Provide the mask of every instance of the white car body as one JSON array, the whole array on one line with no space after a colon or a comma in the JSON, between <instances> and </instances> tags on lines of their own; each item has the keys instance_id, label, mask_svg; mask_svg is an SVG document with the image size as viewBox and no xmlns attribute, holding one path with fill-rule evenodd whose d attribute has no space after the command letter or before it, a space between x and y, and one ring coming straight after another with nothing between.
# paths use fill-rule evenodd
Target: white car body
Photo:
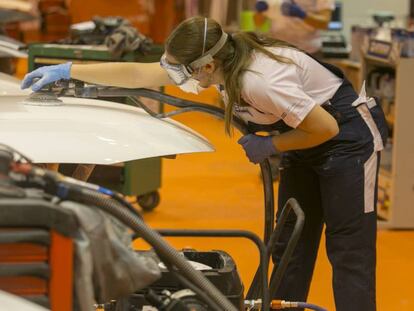
<instances>
[{"instance_id":1,"label":"white car body","mask_svg":"<svg viewBox=\"0 0 414 311\"><path fill-rule=\"evenodd\" d=\"M25 154L36 163L71 163L94 164L112 164L140 159L189 153L210 152L214 150L212 146L207 140L190 129L179 123L170 119L158 119L151 116L141 109L132 106L100 100L65 97L60 98L62 104L53 104L32 102L27 98L31 91L20 90L20 81L5 75L0 75L0 143L8 145Z\"/></svg>"}]
</instances>

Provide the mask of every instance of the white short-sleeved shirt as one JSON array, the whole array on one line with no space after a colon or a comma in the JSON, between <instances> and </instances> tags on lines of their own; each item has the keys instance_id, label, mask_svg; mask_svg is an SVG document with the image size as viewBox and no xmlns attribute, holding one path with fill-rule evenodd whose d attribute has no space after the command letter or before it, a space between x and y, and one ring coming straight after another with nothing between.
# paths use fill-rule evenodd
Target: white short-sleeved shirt
<instances>
[{"instance_id":1,"label":"white short-sleeved shirt","mask_svg":"<svg viewBox=\"0 0 414 311\"><path fill-rule=\"evenodd\" d=\"M272 124L282 119L290 127L296 128L316 105L321 105L332 98L342 83L342 80L306 54L293 48L275 47L268 49L274 53L291 59L295 64L281 63L259 52L253 52L251 64L242 78L242 98L249 106L235 106L235 114L244 120L260 124Z\"/></svg>"},{"instance_id":2,"label":"white short-sleeved shirt","mask_svg":"<svg viewBox=\"0 0 414 311\"><path fill-rule=\"evenodd\" d=\"M281 0L277 4L272 7L269 13L272 20L271 33L272 36L279 39L290 43L309 53L313 53L321 49L322 43L319 31L306 23L300 18L285 16L280 13L279 7L282 2L288 0ZM306 12L310 13L325 10L334 10L335 6L334 0L295 0L295 3L301 7Z\"/></svg>"}]
</instances>

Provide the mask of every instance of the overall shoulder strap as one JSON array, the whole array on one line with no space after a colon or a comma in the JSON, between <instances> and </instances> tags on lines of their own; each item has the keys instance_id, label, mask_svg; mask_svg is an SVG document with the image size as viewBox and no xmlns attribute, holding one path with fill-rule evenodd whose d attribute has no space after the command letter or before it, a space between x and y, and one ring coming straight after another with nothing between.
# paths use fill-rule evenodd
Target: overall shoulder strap
<instances>
[{"instance_id":1,"label":"overall shoulder strap","mask_svg":"<svg viewBox=\"0 0 414 311\"><path fill-rule=\"evenodd\" d=\"M327 63L321 61L311 55L312 54L307 53L306 54L317 62L325 68L334 74L338 77L342 79L346 79L345 75L344 74L341 69L340 69L334 65Z\"/></svg>"}]
</instances>

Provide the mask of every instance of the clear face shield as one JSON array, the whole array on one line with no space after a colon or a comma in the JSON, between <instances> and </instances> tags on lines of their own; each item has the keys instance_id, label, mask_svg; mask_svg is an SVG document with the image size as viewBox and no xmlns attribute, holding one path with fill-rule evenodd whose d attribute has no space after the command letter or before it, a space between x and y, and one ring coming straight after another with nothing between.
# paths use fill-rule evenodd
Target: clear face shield
<instances>
[{"instance_id":1,"label":"clear face shield","mask_svg":"<svg viewBox=\"0 0 414 311\"><path fill-rule=\"evenodd\" d=\"M209 50L205 53L205 47L207 36L207 18L205 18L203 49L202 55L197 59L192 62L188 65L178 64L172 64L167 61L165 54L161 57L160 66L165 69L170 78L174 83L185 91L194 92L191 90L186 90L185 84L191 84L187 88L193 89L194 83L199 81L192 78L193 73L198 69L210 63L214 60L213 56L217 54L225 44L227 40L228 35L223 31L221 37L215 45Z\"/></svg>"}]
</instances>

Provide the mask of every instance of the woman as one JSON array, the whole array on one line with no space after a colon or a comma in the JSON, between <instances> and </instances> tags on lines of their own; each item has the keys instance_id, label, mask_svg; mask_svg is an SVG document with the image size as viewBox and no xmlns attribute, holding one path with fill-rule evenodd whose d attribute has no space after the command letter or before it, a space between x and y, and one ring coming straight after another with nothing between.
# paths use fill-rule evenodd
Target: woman
<instances>
[{"instance_id":1,"label":"woman","mask_svg":"<svg viewBox=\"0 0 414 311\"><path fill-rule=\"evenodd\" d=\"M118 63L91 65L78 65L66 64L41 68L27 75L21 87L37 90L46 84L61 79L73 78L99 84L134 88L158 86L174 83L184 88L188 87L190 81L197 81L202 88L215 84L224 87L226 100L225 130L230 133L233 113L244 119L254 131L279 131L277 135L261 136L252 133L243 137L239 141L251 162L259 163L277 152L282 152L281 175L279 190L279 212L289 198L296 198L305 212L306 220L302 236L276 298L291 300L306 300L312 275L323 224L326 224L327 251L334 271L333 284L337 310L375 311L376 219L376 191L379 155L386 137L386 128L381 109L363 95L358 96L341 72L333 66L319 63L306 54L286 44L250 33L238 33L228 36L215 21L199 17L186 20L175 29L166 42L166 52L161 60L161 64ZM285 245L281 243L274 257L277 261ZM283 238L288 239L292 228L285 231ZM41 79L33 84L34 77Z\"/></svg>"}]
</instances>

